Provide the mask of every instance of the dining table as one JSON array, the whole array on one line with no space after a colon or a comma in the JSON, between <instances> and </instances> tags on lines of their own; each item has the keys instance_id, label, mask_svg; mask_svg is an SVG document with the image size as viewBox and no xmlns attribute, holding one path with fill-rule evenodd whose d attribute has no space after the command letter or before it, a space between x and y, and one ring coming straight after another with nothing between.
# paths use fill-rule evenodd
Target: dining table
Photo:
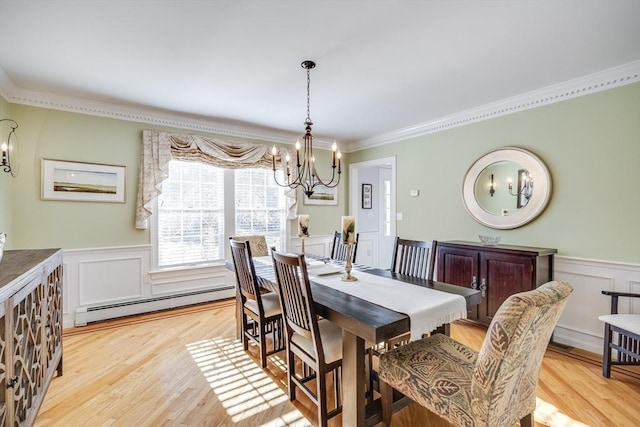
<instances>
[{"instance_id":1,"label":"dining table","mask_svg":"<svg viewBox=\"0 0 640 427\"><path fill-rule=\"evenodd\" d=\"M375 303L341 290L337 287L321 283L326 276L316 276L309 268L309 275L314 306L318 315L340 326L343 331L342 339L343 345L342 382L349 386L343 387L342 425L347 426L371 426L381 421L380 400L366 400L366 389L368 382L366 367L366 343L381 343L411 331L411 319L408 314L391 309L382 304ZM422 287L443 293L462 297L467 308L480 303L480 290L399 274L389 270L353 264L352 274L357 277L361 273L391 286L401 283ZM278 293L271 257L254 257L254 264L257 278L263 288ZM321 262L335 269L337 275L344 266L343 262L320 257L307 256L307 259L315 263ZM437 331L449 334L449 323L438 325ZM226 262L227 268L233 270L233 262ZM414 302L418 307L422 302L418 300Z\"/></svg>"}]
</instances>

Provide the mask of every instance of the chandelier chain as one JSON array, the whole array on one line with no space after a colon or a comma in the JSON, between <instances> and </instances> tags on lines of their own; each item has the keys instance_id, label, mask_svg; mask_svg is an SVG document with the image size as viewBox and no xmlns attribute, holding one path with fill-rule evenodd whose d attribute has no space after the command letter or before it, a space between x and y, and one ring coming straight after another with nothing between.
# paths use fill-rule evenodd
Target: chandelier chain
<instances>
[{"instance_id":1,"label":"chandelier chain","mask_svg":"<svg viewBox=\"0 0 640 427\"><path fill-rule=\"evenodd\" d=\"M307 115L306 122L311 122L310 115L310 68L307 68Z\"/></svg>"}]
</instances>

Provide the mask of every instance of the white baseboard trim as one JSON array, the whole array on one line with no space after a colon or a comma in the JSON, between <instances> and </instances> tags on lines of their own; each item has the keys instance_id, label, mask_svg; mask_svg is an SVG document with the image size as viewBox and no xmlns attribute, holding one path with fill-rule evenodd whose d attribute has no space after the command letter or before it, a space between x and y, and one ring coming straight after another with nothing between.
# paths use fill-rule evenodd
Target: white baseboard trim
<instances>
[{"instance_id":1,"label":"white baseboard trim","mask_svg":"<svg viewBox=\"0 0 640 427\"><path fill-rule=\"evenodd\" d=\"M103 306L88 307L84 306L76 308L74 325L75 327L84 326L89 323L93 322L151 312L176 308L223 299L235 297L235 287L224 287L226 288L213 289L179 295L174 295L146 300L139 300Z\"/></svg>"}]
</instances>

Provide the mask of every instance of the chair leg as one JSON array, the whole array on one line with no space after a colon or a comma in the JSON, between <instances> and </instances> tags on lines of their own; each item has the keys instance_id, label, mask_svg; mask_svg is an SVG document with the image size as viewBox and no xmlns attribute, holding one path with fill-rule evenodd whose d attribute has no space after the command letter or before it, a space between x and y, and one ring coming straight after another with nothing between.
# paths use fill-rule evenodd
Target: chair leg
<instances>
[{"instance_id":1,"label":"chair leg","mask_svg":"<svg viewBox=\"0 0 640 427\"><path fill-rule=\"evenodd\" d=\"M605 324L604 342L603 359L603 376L606 378L610 378L611 368L611 360L612 352L610 344L612 337L611 328L609 324Z\"/></svg>"},{"instance_id":2,"label":"chair leg","mask_svg":"<svg viewBox=\"0 0 640 427\"><path fill-rule=\"evenodd\" d=\"M266 368L267 362L267 355L266 336L265 332L266 324L261 323L259 326L260 354L260 360L262 369Z\"/></svg>"},{"instance_id":3,"label":"chair leg","mask_svg":"<svg viewBox=\"0 0 640 427\"><path fill-rule=\"evenodd\" d=\"M295 388L295 384L293 380L293 376L295 375L295 358L292 352L287 348L287 356L288 364L287 368L288 388L288 392L290 401L294 401L296 395Z\"/></svg>"},{"instance_id":4,"label":"chair leg","mask_svg":"<svg viewBox=\"0 0 640 427\"><path fill-rule=\"evenodd\" d=\"M390 427L391 425L392 412L393 394L393 388L387 383L379 378L379 385L381 397L382 417L383 425L386 427Z\"/></svg>"},{"instance_id":5,"label":"chair leg","mask_svg":"<svg viewBox=\"0 0 640 427\"><path fill-rule=\"evenodd\" d=\"M241 321L241 332L243 345L243 349L245 352L248 350L249 344L249 340L247 336L248 328L248 321L247 316L243 313L242 312Z\"/></svg>"},{"instance_id":6,"label":"chair leg","mask_svg":"<svg viewBox=\"0 0 640 427\"><path fill-rule=\"evenodd\" d=\"M316 372L316 378L317 386L316 393L317 399L318 411L319 427L327 427L328 419L328 411L326 375L325 373Z\"/></svg>"},{"instance_id":7,"label":"chair leg","mask_svg":"<svg viewBox=\"0 0 640 427\"><path fill-rule=\"evenodd\" d=\"M534 414L530 413L529 414L522 418L520 422L520 427L533 427L533 415Z\"/></svg>"}]
</instances>

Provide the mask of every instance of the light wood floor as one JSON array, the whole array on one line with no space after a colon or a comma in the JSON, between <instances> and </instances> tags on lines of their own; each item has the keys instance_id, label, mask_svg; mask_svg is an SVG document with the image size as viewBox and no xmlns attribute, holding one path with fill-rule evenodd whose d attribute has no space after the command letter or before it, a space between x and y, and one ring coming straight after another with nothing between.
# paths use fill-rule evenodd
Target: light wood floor
<instances>
[{"instance_id":1,"label":"light wood floor","mask_svg":"<svg viewBox=\"0 0 640 427\"><path fill-rule=\"evenodd\" d=\"M180 310L161 316L146 316L65 331L64 342L64 376L53 379L35 425L46 426L305 426L315 425L315 409L300 392L300 401L289 402L285 392L284 377L285 360L282 354L272 356L267 370L263 371L256 363L256 351L249 355L242 351L242 344L235 339L235 324L233 302L223 302L188 310ZM536 426L640 426L640 375L636 369L625 375L618 370L608 379L602 378L600 365L593 362L593 355L577 352L575 358L561 351L547 350L538 387L538 402L535 416ZM414 403L393 416L394 427L448 425ZM479 349L485 330L468 324L456 324L452 326L452 337ZM329 424L337 427L341 421L339 417Z\"/></svg>"}]
</instances>

